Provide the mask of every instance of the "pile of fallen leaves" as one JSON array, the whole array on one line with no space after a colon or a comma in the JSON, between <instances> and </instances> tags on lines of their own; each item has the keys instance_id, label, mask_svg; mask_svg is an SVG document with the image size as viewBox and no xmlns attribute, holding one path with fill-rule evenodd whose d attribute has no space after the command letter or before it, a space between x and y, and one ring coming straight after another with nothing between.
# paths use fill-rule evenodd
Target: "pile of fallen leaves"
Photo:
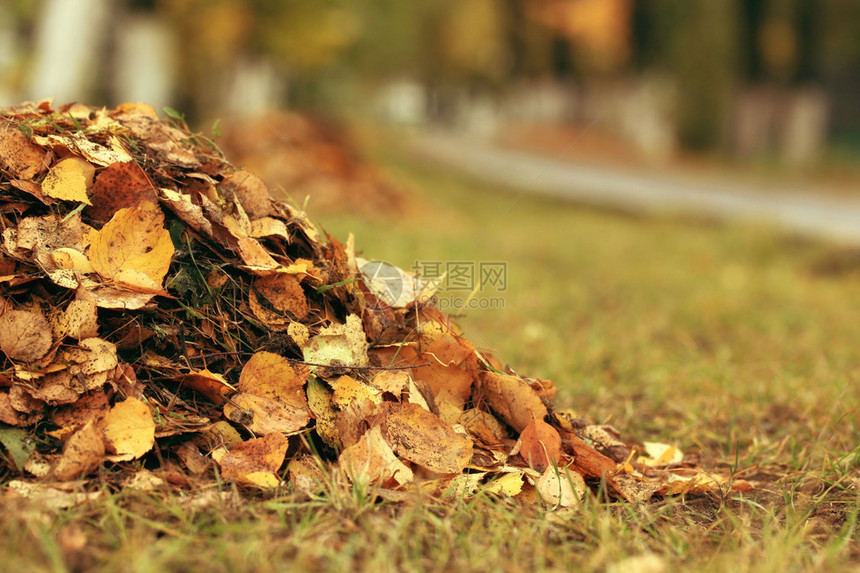
<instances>
[{"instance_id":1,"label":"pile of fallen leaves","mask_svg":"<svg viewBox=\"0 0 860 573\"><path fill-rule=\"evenodd\" d=\"M316 212L343 211L349 207L368 212L399 214L407 210L409 203L402 185L397 184L361 155L344 130L323 121L293 112L278 112L260 116L220 122L217 128L219 146L232 162L254 173L267 183L276 198L285 192L294 199L302 202L308 197L308 206Z\"/></svg>"},{"instance_id":2,"label":"pile of fallen leaves","mask_svg":"<svg viewBox=\"0 0 860 573\"><path fill-rule=\"evenodd\" d=\"M702 472L670 445L624 443L611 427L591 424L552 406L553 382L523 377L465 339L448 317L429 304L430 285L392 266L381 280L378 267L357 258L353 244L326 237L295 207L273 200L261 179L228 163L212 143L189 132L181 122L161 121L150 106L125 104L111 110L74 105L54 109L45 101L0 112L0 349L4 358L0 372L0 474L8 481L16 473L54 483L88 477L101 467L100 478L139 475L144 469L179 487L219 478L266 488L290 482L297 491L310 491L334 473L373 485L390 498L418 489L426 493L487 491L569 507L602 483L609 494L629 500L726 487L726 479Z\"/></svg>"}]
</instances>

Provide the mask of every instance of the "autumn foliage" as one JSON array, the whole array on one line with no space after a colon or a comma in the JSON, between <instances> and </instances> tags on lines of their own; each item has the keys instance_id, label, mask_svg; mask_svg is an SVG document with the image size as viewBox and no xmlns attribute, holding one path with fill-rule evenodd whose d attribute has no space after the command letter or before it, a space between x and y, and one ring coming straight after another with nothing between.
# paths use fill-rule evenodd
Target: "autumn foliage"
<instances>
[{"instance_id":1,"label":"autumn foliage","mask_svg":"<svg viewBox=\"0 0 860 573\"><path fill-rule=\"evenodd\" d=\"M84 479L99 470L116 477L146 466L177 488L220 477L253 487L274 488L288 481L297 492L313 489L332 471L373 486L392 498L416 489L426 493L485 491L564 506L576 505L591 486L628 500L726 487L723 478L699 471L672 446L625 444L611 427L591 424L551 405L556 386L550 381L524 377L463 337L453 322L429 303L424 283L401 271L408 300L390 300L382 283L363 273L351 239L344 244L321 233L305 214L289 204L271 199L267 186L255 176L228 163L213 144L175 122L162 121L148 105L129 104L110 110L77 105L54 108L46 102L3 110L0 119L0 352L0 436L6 473L54 481Z\"/></svg>"}]
</instances>

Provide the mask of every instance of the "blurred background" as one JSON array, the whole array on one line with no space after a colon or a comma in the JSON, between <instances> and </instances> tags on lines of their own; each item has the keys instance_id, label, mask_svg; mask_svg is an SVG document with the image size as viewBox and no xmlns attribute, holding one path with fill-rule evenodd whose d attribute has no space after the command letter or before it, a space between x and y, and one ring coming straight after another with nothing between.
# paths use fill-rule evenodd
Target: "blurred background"
<instances>
[{"instance_id":1,"label":"blurred background","mask_svg":"<svg viewBox=\"0 0 860 573\"><path fill-rule=\"evenodd\" d=\"M687 154L710 154L802 170L848 163L860 153L860 4L854 0L437 0L406 2L387 0L1 0L0 5L0 104L54 97L56 104L74 100L108 105L137 100L181 110L194 122L240 117L283 108L312 110L316 115L370 119L411 126L439 126L539 150L541 146L557 151L574 134L600 117L581 152L604 157L661 164Z\"/></svg>"}]
</instances>

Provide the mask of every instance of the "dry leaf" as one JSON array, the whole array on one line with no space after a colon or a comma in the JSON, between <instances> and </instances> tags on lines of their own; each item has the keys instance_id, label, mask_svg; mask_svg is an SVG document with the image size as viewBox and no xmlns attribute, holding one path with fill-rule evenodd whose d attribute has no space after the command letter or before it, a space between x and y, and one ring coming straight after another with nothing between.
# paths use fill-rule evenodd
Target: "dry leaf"
<instances>
[{"instance_id":1,"label":"dry leaf","mask_svg":"<svg viewBox=\"0 0 860 573\"><path fill-rule=\"evenodd\" d=\"M309 339L302 349L305 361L314 364L322 364L330 366L348 366L359 367L368 365L367 349L368 345L361 320L357 315L348 315L345 324L334 324L328 327L320 329L319 334ZM312 367L312 371L317 367Z\"/></svg>"},{"instance_id":2,"label":"dry leaf","mask_svg":"<svg viewBox=\"0 0 860 573\"><path fill-rule=\"evenodd\" d=\"M309 456L306 456L290 461L288 468L289 479L295 490L306 495L311 495L321 491L325 488L326 477L320 466L319 461Z\"/></svg>"},{"instance_id":3,"label":"dry leaf","mask_svg":"<svg viewBox=\"0 0 860 573\"><path fill-rule=\"evenodd\" d=\"M89 205L90 201L87 191L91 187L95 168L87 161L78 157L69 157L58 162L50 169L42 183L42 192L46 196L62 200L84 203Z\"/></svg>"},{"instance_id":4,"label":"dry leaf","mask_svg":"<svg viewBox=\"0 0 860 573\"><path fill-rule=\"evenodd\" d=\"M251 221L250 237L257 238L279 237L285 240L290 240L290 235L286 223L283 221L269 217L265 217Z\"/></svg>"},{"instance_id":5,"label":"dry leaf","mask_svg":"<svg viewBox=\"0 0 860 573\"><path fill-rule=\"evenodd\" d=\"M409 374L403 370L383 370L374 375L370 382L371 385L383 392L386 392L398 397L408 389L411 378Z\"/></svg>"},{"instance_id":6,"label":"dry leaf","mask_svg":"<svg viewBox=\"0 0 860 573\"><path fill-rule=\"evenodd\" d=\"M535 419L523 430L520 436L520 454L532 468L542 472L551 466L558 465L561 453L561 439L558 432L551 426L542 420Z\"/></svg>"},{"instance_id":7,"label":"dry leaf","mask_svg":"<svg viewBox=\"0 0 860 573\"><path fill-rule=\"evenodd\" d=\"M339 463L352 482L361 481L368 483L379 483L384 486L392 481L402 486L414 479L412 471L399 460L383 437L379 426L374 426L361 437L357 443L343 450L339 457Z\"/></svg>"},{"instance_id":8,"label":"dry leaf","mask_svg":"<svg viewBox=\"0 0 860 573\"><path fill-rule=\"evenodd\" d=\"M501 423L491 413L478 409L474 408L464 411L460 416L458 421L469 434L487 446L491 447L501 445L504 439L507 438L507 433Z\"/></svg>"},{"instance_id":9,"label":"dry leaf","mask_svg":"<svg viewBox=\"0 0 860 573\"><path fill-rule=\"evenodd\" d=\"M528 383L513 376L503 375L487 371L482 373L482 396L487 403L503 420L517 431L521 432L535 419L543 420L548 414L546 407L536 392L530 387Z\"/></svg>"},{"instance_id":10,"label":"dry leaf","mask_svg":"<svg viewBox=\"0 0 860 573\"><path fill-rule=\"evenodd\" d=\"M261 297L266 302L265 311L274 312L281 317L285 315L293 321L304 319L308 311L307 300L299 282L294 276L287 274L277 274L258 278L252 284L252 293Z\"/></svg>"},{"instance_id":11,"label":"dry leaf","mask_svg":"<svg viewBox=\"0 0 860 573\"><path fill-rule=\"evenodd\" d=\"M264 435L274 433L292 433L305 427L312 417L306 404L284 403L274 398L245 393L240 393L233 396L230 401L224 407L224 413L227 418L237 423L247 426L249 430L257 434Z\"/></svg>"},{"instance_id":12,"label":"dry leaf","mask_svg":"<svg viewBox=\"0 0 860 573\"><path fill-rule=\"evenodd\" d=\"M549 466L534 483L535 489L543 501L550 505L565 508L578 505L584 497L587 490L583 477L579 473L568 468Z\"/></svg>"},{"instance_id":13,"label":"dry leaf","mask_svg":"<svg viewBox=\"0 0 860 573\"><path fill-rule=\"evenodd\" d=\"M269 274L279 269L280 265L257 240L249 237L239 237L236 242L236 248L237 252L249 271L256 274L265 275Z\"/></svg>"},{"instance_id":14,"label":"dry leaf","mask_svg":"<svg viewBox=\"0 0 860 573\"><path fill-rule=\"evenodd\" d=\"M524 476L522 472L512 472L510 473L504 473L502 476L488 484L483 490L487 492L512 497L519 495L522 490L524 484L523 480Z\"/></svg>"},{"instance_id":15,"label":"dry leaf","mask_svg":"<svg viewBox=\"0 0 860 573\"><path fill-rule=\"evenodd\" d=\"M271 214L272 210L269 189L263 181L248 171L240 170L226 177L219 187L223 194L229 198L236 197L251 218L258 219Z\"/></svg>"},{"instance_id":16,"label":"dry leaf","mask_svg":"<svg viewBox=\"0 0 860 573\"><path fill-rule=\"evenodd\" d=\"M85 210L86 214L97 221L108 221L119 209L135 207L142 202L156 203L158 198L156 193L141 167L133 162L121 162L111 164L97 175L90 191L90 198L92 205Z\"/></svg>"},{"instance_id":17,"label":"dry leaf","mask_svg":"<svg viewBox=\"0 0 860 573\"><path fill-rule=\"evenodd\" d=\"M438 473L449 474L461 472L469 462L472 456L472 441L458 433L448 424L430 412L414 404L383 403L380 406L385 414L382 421L382 433L395 452L401 457Z\"/></svg>"},{"instance_id":18,"label":"dry leaf","mask_svg":"<svg viewBox=\"0 0 860 573\"><path fill-rule=\"evenodd\" d=\"M260 438L248 440L236 446L223 456L220 463L222 477L226 479L267 488L275 487L281 482L276 473L284 461L289 444L288 438L278 433L273 433Z\"/></svg>"},{"instance_id":19,"label":"dry leaf","mask_svg":"<svg viewBox=\"0 0 860 573\"><path fill-rule=\"evenodd\" d=\"M96 305L91 296L82 290L78 292L77 296L63 311L57 312L52 316L51 327L53 335L56 339L61 340L67 336L80 340L98 336L98 318Z\"/></svg>"},{"instance_id":20,"label":"dry leaf","mask_svg":"<svg viewBox=\"0 0 860 573\"><path fill-rule=\"evenodd\" d=\"M127 398L126 400L115 405L100 423L110 450L117 455L110 457L114 461L122 461L138 458L149 452L155 444L155 424L149 406L145 403L135 398Z\"/></svg>"},{"instance_id":21,"label":"dry leaf","mask_svg":"<svg viewBox=\"0 0 860 573\"><path fill-rule=\"evenodd\" d=\"M336 415L332 399L332 392L325 387L316 377L309 379L306 390L309 407L316 421L315 428L318 435L328 446L336 450L340 450L342 445L336 425Z\"/></svg>"},{"instance_id":22,"label":"dry leaf","mask_svg":"<svg viewBox=\"0 0 860 573\"><path fill-rule=\"evenodd\" d=\"M355 379L347 375L344 375L330 382L333 389L332 401L337 408L343 409L355 402L361 402L365 401L373 404L377 404L381 403L381 392L377 389L361 381Z\"/></svg>"},{"instance_id":23,"label":"dry leaf","mask_svg":"<svg viewBox=\"0 0 860 573\"><path fill-rule=\"evenodd\" d=\"M0 120L0 167L7 170L20 179L28 180L34 177L44 169L44 163L46 152L40 147L31 143L30 139L12 122L5 120Z\"/></svg>"},{"instance_id":24,"label":"dry leaf","mask_svg":"<svg viewBox=\"0 0 860 573\"><path fill-rule=\"evenodd\" d=\"M47 320L41 313L36 311L10 310L0 315L0 348L10 359L25 362L32 362L44 357L52 347L51 327Z\"/></svg>"},{"instance_id":25,"label":"dry leaf","mask_svg":"<svg viewBox=\"0 0 860 573\"><path fill-rule=\"evenodd\" d=\"M64 446L63 453L53 471L53 477L58 480L63 481L74 479L88 475L100 464L105 454L104 436L94 421L90 420L70 437Z\"/></svg>"},{"instance_id":26,"label":"dry leaf","mask_svg":"<svg viewBox=\"0 0 860 573\"><path fill-rule=\"evenodd\" d=\"M227 396L236 390L226 381L222 375L211 372L207 369L187 374L178 378L177 381L184 386L202 394L215 404L219 405L224 403Z\"/></svg>"},{"instance_id":27,"label":"dry leaf","mask_svg":"<svg viewBox=\"0 0 860 573\"><path fill-rule=\"evenodd\" d=\"M94 237L89 250L89 258L96 271L104 278L111 279L124 276L128 278L128 271L141 273L160 288L164 277L170 265L174 249L169 233L164 227L164 215L157 205L148 202L144 202L135 207L120 209L111 219Z\"/></svg>"}]
</instances>

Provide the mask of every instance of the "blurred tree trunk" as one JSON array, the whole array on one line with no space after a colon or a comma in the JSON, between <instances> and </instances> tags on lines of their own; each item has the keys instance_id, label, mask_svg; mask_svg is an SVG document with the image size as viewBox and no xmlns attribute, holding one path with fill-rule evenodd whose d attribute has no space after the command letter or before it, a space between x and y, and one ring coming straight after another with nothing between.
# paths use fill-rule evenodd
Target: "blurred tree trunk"
<instances>
[{"instance_id":1,"label":"blurred tree trunk","mask_svg":"<svg viewBox=\"0 0 860 573\"><path fill-rule=\"evenodd\" d=\"M108 36L108 23L112 2L108 0L46 0L38 24L27 98L36 99L54 97L58 103L88 100L96 96L97 85L96 80L105 67L105 59L100 59Z\"/></svg>"},{"instance_id":2,"label":"blurred tree trunk","mask_svg":"<svg viewBox=\"0 0 860 573\"><path fill-rule=\"evenodd\" d=\"M733 0L662 0L658 4L666 5L666 12L676 14L681 23L670 38L669 61L678 83L679 101L678 117L679 133L682 144L692 149L707 149L716 147L724 141L728 132L727 127L733 95L737 85L738 67L737 41L738 37L736 5Z\"/></svg>"}]
</instances>

